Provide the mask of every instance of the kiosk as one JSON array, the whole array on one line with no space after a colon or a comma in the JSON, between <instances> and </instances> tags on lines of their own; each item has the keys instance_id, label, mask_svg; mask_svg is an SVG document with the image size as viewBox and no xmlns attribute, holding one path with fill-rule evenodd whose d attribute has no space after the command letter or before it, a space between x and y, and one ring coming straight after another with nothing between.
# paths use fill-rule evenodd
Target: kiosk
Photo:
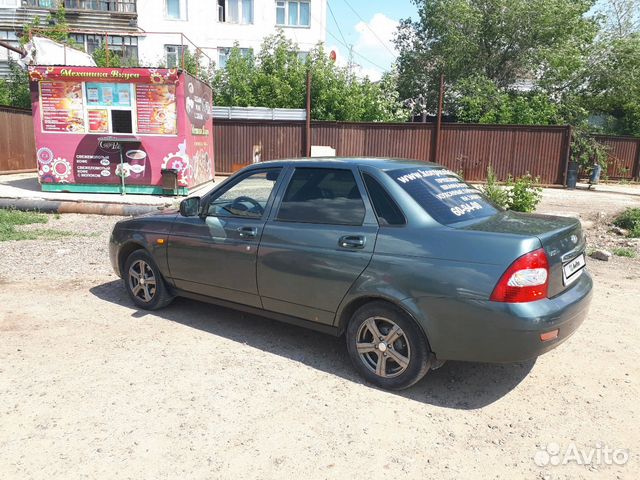
<instances>
[{"instance_id":1,"label":"kiosk","mask_svg":"<svg viewBox=\"0 0 640 480\"><path fill-rule=\"evenodd\" d=\"M156 194L169 193L162 175L171 174L177 181L173 194L187 195L191 187L210 181L214 176L212 117L212 90L207 84L178 69L77 67L73 66L30 66L29 71L39 181L43 191Z\"/></svg>"}]
</instances>

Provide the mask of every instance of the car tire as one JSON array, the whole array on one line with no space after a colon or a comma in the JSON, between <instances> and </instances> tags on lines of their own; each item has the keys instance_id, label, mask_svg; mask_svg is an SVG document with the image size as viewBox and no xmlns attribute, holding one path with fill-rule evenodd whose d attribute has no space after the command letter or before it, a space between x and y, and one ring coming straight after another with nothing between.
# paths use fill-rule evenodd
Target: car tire
<instances>
[{"instance_id":1,"label":"car tire","mask_svg":"<svg viewBox=\"0 0 640 480\"><path fill-rule=\"evenodd\" d=\"M125 262L123 272L123 278L127 292L132 300L138 307L148 310L156 310L167 306L174 298L169 292L162 276L155 262L149 253L144 250L137 250L130 254Z\"/></svg>"},{"instance_id":2,"label":"car tire","mask_svg":"<svg viewBox=\"0 0 640 480\"><path fill-rule=\"evenodd\" d=\"M353 315L347 327L346 336L348 352L355 367L366 380L382 388L392 390L402 390L413 385L425 376L429 369L432 357L427 339L415 321L400 309L386 302L375 301L366 304L358 309Z\"/></svg>"}]
</instances>

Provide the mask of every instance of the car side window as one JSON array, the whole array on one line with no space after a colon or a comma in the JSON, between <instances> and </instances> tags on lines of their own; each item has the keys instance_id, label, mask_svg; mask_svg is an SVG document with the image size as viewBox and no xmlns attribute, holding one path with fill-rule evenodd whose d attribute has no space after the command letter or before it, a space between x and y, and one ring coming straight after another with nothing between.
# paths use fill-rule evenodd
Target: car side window
<instances>
[{"instance_id":1,"label":"car side window","mask_svg":"<svg viewBox=\"0 0 640 480\"><path fill-rule=\"evenodd\" d=\"M397 226L406 224L406 220L402 212L390 195L378 181L369 174L363 173L362 176L375 211L381 225Z\"/></svg>"},{"instance_id":2,"label":"car side window","mask_svg":"<svg viewBox=\"0 0 640 480\"><path fill-rule=\"evenodd\" d=\"M207 208L207 216L227 217L231 216L257 219L262 217L271 194L281 171L281 168L272 168L274 169L263 170L250 174L226 190L214 197L210 200Z\"/></svg>"},{"instance_id":3,"label":"car side window","mask_svg":"<svg viewBox=\"0 0 640 480\"><path fill-rule=\"evenodd\" d=\"M285 193L276 218L277 221L339 225L362 225L365 215L365 207L353 174L351 170L316 168L296 168Z\"/></svg>"}]
</instances>

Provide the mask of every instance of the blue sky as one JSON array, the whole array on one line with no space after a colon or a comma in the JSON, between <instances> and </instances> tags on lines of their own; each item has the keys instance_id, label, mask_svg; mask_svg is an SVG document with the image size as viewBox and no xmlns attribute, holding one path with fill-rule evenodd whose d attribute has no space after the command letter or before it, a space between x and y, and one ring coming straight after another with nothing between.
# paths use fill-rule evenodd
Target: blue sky
<instances>
[{"instance_id":1,"label":"blue sky","mask_svg":"<svg viewBox=\"0 0 640 480\"><path fill-rule=\"evenodd\" d=\"M361 73L368 75L373 79L378 79L383 70L388 69L395 57L395 52L391 39L398 21L404 18L411 17L416 18L417 12L414 4L408 0L327 0L330 10L327 14L327 33L326 44L329 48L337 51L339 64L344 64L348 60L349 50L344 44L352 46L354 52L353 57L355 61L361 68ZM337 26L332 15L331 10L337 21Z\"/></svg>"}]
</instances>

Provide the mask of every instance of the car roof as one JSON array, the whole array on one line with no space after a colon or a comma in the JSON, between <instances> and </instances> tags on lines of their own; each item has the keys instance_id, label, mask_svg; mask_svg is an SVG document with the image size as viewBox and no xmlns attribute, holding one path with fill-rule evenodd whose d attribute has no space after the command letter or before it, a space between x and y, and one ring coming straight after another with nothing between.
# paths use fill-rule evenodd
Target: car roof
<instances>
[{"instance_id":1,"label":"car roof","mask_svg":"<svg viewBox=\"0 0 640 480\"><path fill-rule=\"evenodd\" d=\"M416 167L429 169L434 168L442 168L440 164L415 160L397 158L357 157L315 157L311 158L297 158L276 160L261 162L251 165L254 169L263 166L285 166L293 164L299 167L312 167L327 168L338 165L342 166L346 165L353 166L369 166L384 171L394 170L406 168L416 168Z\"/></svg>"}]
</instances>

